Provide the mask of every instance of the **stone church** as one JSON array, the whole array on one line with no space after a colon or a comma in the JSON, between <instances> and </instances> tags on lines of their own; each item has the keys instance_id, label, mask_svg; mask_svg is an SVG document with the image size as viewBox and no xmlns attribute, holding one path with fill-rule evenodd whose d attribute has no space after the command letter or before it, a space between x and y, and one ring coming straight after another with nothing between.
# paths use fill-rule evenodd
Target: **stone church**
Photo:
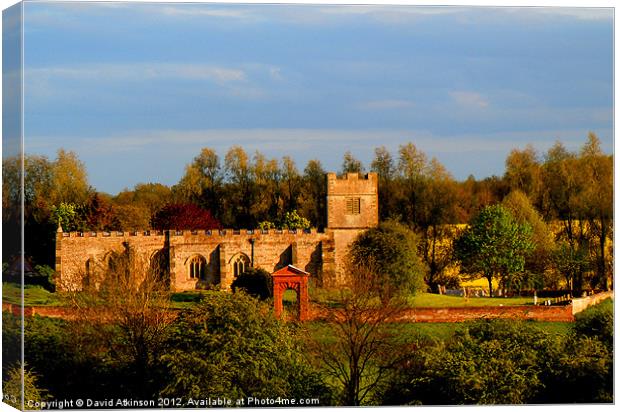
<instances>
[{"instance_id":1,"label":"stone church","mask_svg":"<svg viewBox=\"0 0 620 412\"><path fill-rule=\"evenodd\" d=\"M205 288L219 284L223 288L229 288L235 277L242 273L249 267L262 268L272 273L291 264L309 273L314 281L325 287L336 287L348 282L343 267L348 247L360 232L376 226L378 222L378 187L377 176L374 172L363 176L352 172L339 178L335 173L328 173L326 178L327 190L327 227L323 233L316 230L178 230L127 232L58 232L56 240L56 256L57 286L59 290L80 290L99 269L109 267L111 258L129 248L147 265L153 268L160 268L172 290L181 291Z\"/></svg>"}]
</instances>

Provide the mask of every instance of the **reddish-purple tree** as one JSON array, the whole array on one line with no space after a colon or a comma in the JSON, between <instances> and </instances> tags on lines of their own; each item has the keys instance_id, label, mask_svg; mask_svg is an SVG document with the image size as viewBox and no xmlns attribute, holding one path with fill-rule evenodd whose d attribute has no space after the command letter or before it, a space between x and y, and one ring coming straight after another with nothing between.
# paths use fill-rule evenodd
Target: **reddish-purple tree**
<instances>
[{"instance_id":1,"label":"reddish-purple tree","mask_svg":"<svg viewBox=\"0 0 620 412\"><path fill-rule=\"evenodd\" d=\"M220 222L211 215L210 211L201 208L193 204L169 204L155 214L152 219L152 228L159 230L165 230L169 229L180 230L198 230L217 229L221 228Z\"/></svg>"}]
</instances>

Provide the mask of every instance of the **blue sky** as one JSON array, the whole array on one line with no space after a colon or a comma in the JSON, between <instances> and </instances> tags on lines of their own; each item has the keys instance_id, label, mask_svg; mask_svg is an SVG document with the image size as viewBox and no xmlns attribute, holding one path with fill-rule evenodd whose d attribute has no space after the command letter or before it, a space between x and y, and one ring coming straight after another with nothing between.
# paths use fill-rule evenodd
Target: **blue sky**
<instances>
[{"instance_id":1,"label":"blue sky","mask_svg":"<svg viewBox=\"0 0 620 412\"><path fill-rule=\"evenodd\" d=\"M205 146L214 148L222 158L230 146L240 144L249 152L259 150L271 158L292 155L301 171L309 159L319 158L327 170L338 170L348 149L368 166L376 146L384 145L395 153L399 145L411 141L430 156L435 156L459 179L503 174L507 152L530 143L543 152L557 140L576 150L592 130L601 138L605 151L612 153L613 87L613 14L612 9L323 6L78 3L29 3L24 8L25 45L24 98L26 152L53 156L59 147L76 151L87 166L91 183L99 190L114 193L140 182L155 181L174 185L183 174L184 167Z\"/></svg>"}]
</instances>

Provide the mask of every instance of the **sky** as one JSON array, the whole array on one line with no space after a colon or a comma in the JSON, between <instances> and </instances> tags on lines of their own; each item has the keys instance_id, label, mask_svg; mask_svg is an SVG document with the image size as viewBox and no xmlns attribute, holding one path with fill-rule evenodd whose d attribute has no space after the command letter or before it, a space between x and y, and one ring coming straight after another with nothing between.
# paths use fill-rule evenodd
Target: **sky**
<instances>
[{"instance_id":1,"label":"sky","mask_svg":"<svg viewBox=\"0 0 620 412\"><path fill-rule=\"evenodd\" d=\"M368 167L376 147L384 145L396 156L399 145L412 142L430 157L436 157L458 179L503 175L506 154L529 143L542 153L560 139L570 150L578 150L590 131L597 133L607 154L613 151L613 10L608 8L520 8L379 6L94 3L27 3L24 8L24 132L26 153L54 156L59 148L75 151L86 165L91 183L97 190L113 194L142 182L177 183L186 165L205 147L214 148L222 160L231 145L240 145L250 153L259 150L270 158L293 157L301 171L309 159L319 159L326 170L339 170L348 149Z\"/></svg>"}]
</instances>

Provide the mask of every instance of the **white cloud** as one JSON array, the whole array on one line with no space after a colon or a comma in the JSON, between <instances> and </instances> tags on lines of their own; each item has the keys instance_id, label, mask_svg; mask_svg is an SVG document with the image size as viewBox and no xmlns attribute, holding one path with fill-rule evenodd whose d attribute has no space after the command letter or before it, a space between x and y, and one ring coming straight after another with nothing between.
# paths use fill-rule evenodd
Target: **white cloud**
<instances>
[{"instance_id":1,"label":"white cloud","mask_svg":"<svg viewBox=\"0 0 620 412\"><path fill-rule=\"evenodd\" d=\"M57 77L69 79L98 80L147 80L161 78L179 78L195 80L209 80L219 83L246 81L246 74L242 69L201 64L150 63L127 63L125 64L106 64L33 68L27 69L25 75L26 82L31 78L43 77L47 79Z\"/></svg>"},{"instance_id":2,"label":"white cloud","mask_svg":"<svg viewBox=\"0 0 620 412\"><path fill-rule=\"evenodd\" d=\"M168 16L181 16L198 17L203 16L252 20L258 20L258 14L252 12L252 10L248 8L224 8L214 7L210 5L191 5L185 4L176 6L172 5L161 6L153 5L152 10Z\"/></svg>"},{"instance_id":3,"label":"white cloud","mask_svg":"<svg viewBox=\"0 0 620 412\"><path fill-rule=\"evenodd\" d=\"M449 94L455 102L460 106L467 109L483 109L488 107L489 103L487 99L482 95L478 93L474 92L466 91L454 91Z\"/></svg>"},{"instance_id":4,"label":"white cloud","mask_svg":"<svg viewBox=\"0 0 620 412\"><path fill-rule=\"evenodd\" d=\"M199 147L209 146L223 151L233 145L241 145L248 151L260 150L277 151L285 155L290 151L309 150L330 146L339 151L341 147L352 147L372 154L372 148L383 145L395 151L401 143L413 142L423 151L438 153L484 152L505 151L530 143L540 149L549 148L557 138L567 143L570 148L572 141L583 142L589 130L538 130L519 132L508 132L447 135L441 135L422 130L349 130L327 129L214 129L192 130L153 130L137 131L107 136L85 138L79 137L63 139L66 147L79 152L110 154L134 151L139 152L146 148L166 147L173 145L176 151L186 147ZM29 137L30 149L50 148L57 143L57 139L45 136Z\"/></svg>"},{"instance_id":5,"label":"white cloud","mask_svg":"<svg viewBox=\"0 0 620 412\"><path fill-rule=\"evenodd\" d=\"M582 20L609 20L613 19L613 8L609 7L534 7L530 8L507 8L506 11L513 13L521 12L525 15L529 15L533 17L537 16L556 17L570 17Z\"/></svg>"},{"instance_id":6,"label":"white cloud","mask_svg":"<svg viewBox=\"0 0 620 412\"><path fill-rule=\"evenodd\" d=\"M281 23L318 26L327 25L338 25L346 21L358 21L362 19L384 25L407 25L441 16L452 15L455 23L474 24L497 23L502 20L510 24L519 21L537 23L560 17L584 20L613 20L613 7L595 7L591 4L585 3L585 7L523 7L531 4L498 7L493 1L489 5L472 6L466 2L462 5L421 5L395 4L390 5L356 4L246 4L155 3L144 2L122 3L82 3L73 1L62 3L52 3L53 7L41 7L33 6L27 7L26 20L26 30L32 30L37 25L49 25L66 28L68 26L85 31L94 29L85 23L87 16L108 16L116 19L119 15L119 8L124 15L140 15L148 19L153 16L158 22L161 18L181 20L211 18L210 23L216 24L218 18L223 24L272 23Z\"/></svg>"}]
</instances>

